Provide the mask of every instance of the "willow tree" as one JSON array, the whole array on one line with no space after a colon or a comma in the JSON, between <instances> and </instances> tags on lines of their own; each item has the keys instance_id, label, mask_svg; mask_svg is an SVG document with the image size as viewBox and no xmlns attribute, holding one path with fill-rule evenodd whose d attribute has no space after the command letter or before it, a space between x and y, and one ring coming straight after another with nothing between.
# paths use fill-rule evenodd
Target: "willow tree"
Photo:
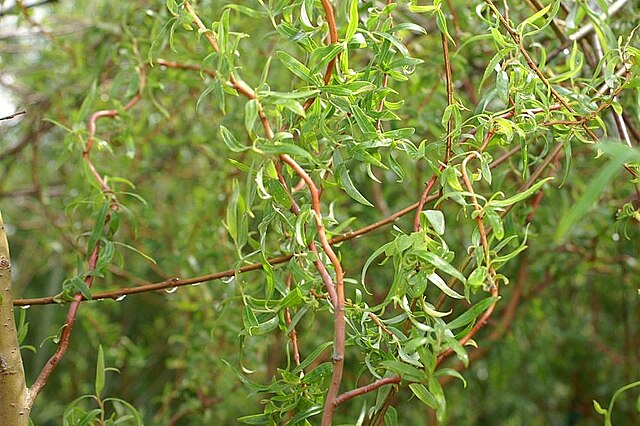
<instances>
[{"instance_id":1,"label":"willow tree","mask_svg":"<svg viewBox=\"0 0 640 426\"><path fill-rule=\"evenodd\" d=\"M570 418L632 416L628 400L603 408L616 389L637 379L637 304L639 193L638 71L637 6L632 2L528 1L517 7L492 1L394 2L308 0L241 2L168 0L161 5L144 2L20 2L1 13L12 32L0 35L5 76L0 80L14 114L3 121L2 207L15 260L0 246L0 280L3 284L0 374L2 424L26 424L29 412L36 423L64 417L66 423L232 424L412 424L427 415L430 421L454 424L494 421L558 423ZM9 265L13 265L15 301L10 299ZM603 354L594 363L593 346Z\"/></svg>"}]
</instances>

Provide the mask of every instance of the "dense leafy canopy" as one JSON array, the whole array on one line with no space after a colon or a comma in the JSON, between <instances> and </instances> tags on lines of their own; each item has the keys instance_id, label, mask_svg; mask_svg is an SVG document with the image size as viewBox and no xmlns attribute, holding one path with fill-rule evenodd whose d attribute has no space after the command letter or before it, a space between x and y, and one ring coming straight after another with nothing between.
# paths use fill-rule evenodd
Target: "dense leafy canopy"
<instances>
[{"instance_id":1,"label":"dense leafy canopy","mask_svg":"<svg viewBox=\"0 0 640 426\"><path fill-rule=\"evenodd\" d=\"M633 384L617 396L615 410L606 410L614 391L640 378L639 241L640 44L635 34L640 6L631 1L473 1L395 2L306 0L121 2L81 1L3 2L0 33L0 88L7 114L24 109L26 113L2 121L1 206L12 255L14 293L17 319L27 384L44 386L30 414L35 424L80 424L81 419L120 420L125 424L320 424L422 424L426 416L432 424L598 424L603 414L621 424L633 424L638 415ZM44 381L38 371L64 341L70 346L56 370ZM79 308L74 329L66 312Z\"/></svg>"}]
</instances>

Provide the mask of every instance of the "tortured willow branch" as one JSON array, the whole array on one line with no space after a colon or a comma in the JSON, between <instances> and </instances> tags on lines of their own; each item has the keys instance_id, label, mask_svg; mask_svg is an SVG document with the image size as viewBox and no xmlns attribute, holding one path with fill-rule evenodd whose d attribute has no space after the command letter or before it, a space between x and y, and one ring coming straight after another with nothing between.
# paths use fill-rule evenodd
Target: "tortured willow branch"
<instances>
[{"instance_id":1,"label":"tortured willow branch","mask_svg":"<svg viewBox=\"0 0 640 426\"><path fill-rule=\"evenodd\" d=\"M94 293L91 300L117 299L124 296L158 291L176 287L198 284L224 278L232 277L239 273L244 273L264 268L262 262L256 262L242 267L184 279L174 278L159 282L109 291ZM365 235L414 211L420 203L416 202L379 221L353 231L348 232L329 239L329 244L333 245ZM59 304L54 295L49 297L14 299L14 306ZM506 161L521 150L519 146L508 151L493 162L489 167L493 169ZM285 263L299 253L291 253L268 259L268 264L275 265ZM437 200L437 195L433 195L426 198L426 202ZM520 187L520 192L531 184L527 182ZM563 146L559 146L551 155L558 153ZM550 160L542 165L545 167L552 161ZM538 171L542 172L542 166Z\"/></svg>"},{"instance_id":2,"label":"tortured willow branch","mask_svg":"<svg viewBox=\"0 0 640 426\"><path fill-rule=\"evenodd\" d=\"M174 278L160 282L98 293L94 293L91 300L117 299L124 296L135 294L145 293L190 285L199 284L223 278L232 277L238 274L263 269L263 262L257 262L234 269L230 269L215 273L184 279ZM379 221L354 231L348 232L335 237L328 240L329 244L334 245L366 234L393 222L399 218L415 210L418 203L414 203ZM53 295L48 297L25 299L14 299L14 306L23 306L57 304L61 303ZM275 265L284 263L288 261L299 253L289 253L291 254L282 255L267 260L270 265ZM436 196L432 196L426 201L432 201L436 199ZM84 297L83 302L88 300Z\"/></svg>"},{"instance_id":3,"label":"tortured willow branch","mask_svg":"<svg viewBox=\"0 0 640 426\"><path fill-rule=\"evenodd\" d=\"M28 405L30 410L37 397L47 383L51 375L64 356L68 348L71 334L76 321L79 308L84 296L78 292L73 296L73 300L70 305L60 337L57 349L44 366L33 384L28 390ZM97 122L100 118L107 117L113 118L119 115L119 110L102 110L94 113L90 116L87 126L89 136L82 155L95 179L99 184L104 195L110 198L111 210L115 211L118 207L117 201L113 192L104 179L97 171L91 160L90 153L95 137ZM84 285L90 289L94 282L96 268L99 260L101 244L97 240L87 259L87 272L84 278ZM140 73L140 83L138 93L124 106L124 110L128 111L140 101L146 80L145 68L141 68ZM108 227L112 215L108 212L100 226L103 228Z\"/></svg>"},{"instance_id":4,"label":"tortured willow branch","mask_svg":"<svg viewBox=\"0 0 640 426\"><path fill-rule=\"evenodd\" d=\"M322 418L322 425L331 425L335 398L338 393L342 377L344 363L346 340L346 322L344 314L344 274L341 264L326 235L322 217L320 198L321 192L306 171L291 157L287 153L278 156L281 161L291 167L295 172L306 184L311 195L313 212L319 239L324 252L330 260L335 272L335 284L331 282L327 283L327 290L332 293L335 288L334 305L335 318L334 323L334 343L333 370L331 384L328 391ZM230 74L229 81L235 89L249 99L254 99L257 104L258 115L263 125L267 138L272 140L275 136L264 111L253 89L249 88L245 83ZM220 48L213 33L205 26L189 2L183 1L184 6L196 25L205 35L214 51L219 52ZM331 43L336 43L338 38L333 9L328 0L321 0L329 26L329 38ZM328 66L325 76L325 84L329 81L335 65L335 57ZM324 268L318 268L322 275Z\"/></svg>"}]
</instances>

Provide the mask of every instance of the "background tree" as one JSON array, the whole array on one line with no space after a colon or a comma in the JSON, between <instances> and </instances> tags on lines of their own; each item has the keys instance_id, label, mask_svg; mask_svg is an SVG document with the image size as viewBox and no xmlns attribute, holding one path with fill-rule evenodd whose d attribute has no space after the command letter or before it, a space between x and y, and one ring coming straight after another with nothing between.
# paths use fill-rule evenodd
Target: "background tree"
<instances>
[{"instance_id":1,"label":"background tree","mask_svg":"<svg viewBox=\"0 0 640 426\"><path fill-rule=\"evenodd\" d=\"M29 411L35 424L90 421L159 424L365 424L479 424L597 424L615 390L638 379L638 272L639 175L637 6L634 2L528 1L516 6L503 2L283 1L233 2L3 2L0 37L4 102L1 205L12 253L13 303L7 273L1 273L3 326L0 342L0 413L24 417ZM632 384L607 414L617 425L637 422ZM21 344L26 379L14 353ZM0 273L10 256L0 246ZM11 304L16 310L17 331L11 328Z\"/></svg>"}]
</instances>

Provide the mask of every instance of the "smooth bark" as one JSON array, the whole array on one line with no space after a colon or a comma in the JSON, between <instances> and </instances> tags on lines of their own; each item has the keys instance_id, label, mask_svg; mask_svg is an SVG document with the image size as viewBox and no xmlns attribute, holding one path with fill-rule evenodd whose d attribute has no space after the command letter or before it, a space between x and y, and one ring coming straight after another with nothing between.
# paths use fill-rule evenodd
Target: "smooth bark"
<instances>
[{"instance_id":1,"label":"smooth bark","mask_svg":"<svg viewBox=\"0 0 640 426\"><path fill-rule=\"evenodd\" d=\"M0 352L0 425L13 425L20 426L29 424L28 392L26 387L24 371L20 352L15 323L13 303L11 275L11 266L8 243L1 214L0 212Z\"/></svg>"}]
</instances>

